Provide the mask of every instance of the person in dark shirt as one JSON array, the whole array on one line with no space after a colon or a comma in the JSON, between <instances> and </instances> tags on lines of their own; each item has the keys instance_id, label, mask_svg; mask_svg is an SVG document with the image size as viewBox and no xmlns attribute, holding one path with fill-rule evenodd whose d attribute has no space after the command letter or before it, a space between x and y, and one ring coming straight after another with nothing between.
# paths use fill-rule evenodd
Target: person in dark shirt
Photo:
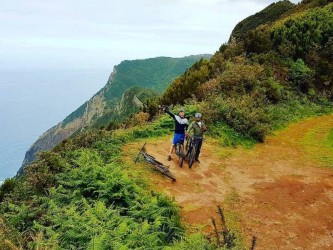
<instances>
[{"instance_id":1,"label":"person in dark shirt","mask_svg":"<svg viewBox=\"0 0 333 250\"><path fill-rule=\"evenodd\" d=\"M179 143L182 145L184 144L185 134L185 130L186 132L189 123L187 118L185 118L185 112L183 109L179 110L178 116L172 113L168 110L169 109L165 107L164 106L163 111L168 114L174 119L175 123L174 137L173 138L172 144L170 148L169 153L167 160L170 161L172 152L175 147L176 144Z\"/></svg>"},{"instance_id":2,"label":"person in dark shirt","mask_svg":"<svg viewBox=\"0 0 333 250\"><path fill-rule=\"evenodd\" d=\"M194 142L196 145L196 151L195 160L200 163L199 158L203 141L203 136L205 131L206 133L207 129L207 128L202 120L202 116L201 113L196 113L195 116L195 121L192 122L188 128L186 132L186 138L188 138L191 131L192 130L193 130L193 134Z\"/></svg>"}]
</instances>

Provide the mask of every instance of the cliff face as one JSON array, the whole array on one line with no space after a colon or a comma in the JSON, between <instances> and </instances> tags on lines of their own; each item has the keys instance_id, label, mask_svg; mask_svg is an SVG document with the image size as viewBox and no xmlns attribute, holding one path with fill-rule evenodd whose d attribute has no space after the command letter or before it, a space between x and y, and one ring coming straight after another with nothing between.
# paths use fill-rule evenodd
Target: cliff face
<instances>
[{"instance_id":1,"label":"cliff face","mask_svg":"<svg viewBox=\"0 0 333 250\"><path fill-rule=\"evenodd\" d=\"M135 87L127 90L122 96L120 101L116 106L113 113L121 120L131 114L143 108L145 100L147 96L147 95L152 97L157 95L156 94L156 93L149 89L137 87ZM145 96L142 95L142 92L144 92Z\"/></svg>"},{"instance_id":2,"label":"cliff face","mask_svg":"<svg viewBox=\"0 0 333 250\"><path fill-rule=\"evenodd\" d=\"M71 136L75 133L91 126L97 127L106 125L111 121L115 120L120 121L140 108L144 100L142 96L140 99L140 93L144 92L146 96L156 96L156 93L164 91L171 81L187 70L191 65L202 58L207 58L211 55L198 55L181 58L172 58L164 57L141 60L125 61L114 67L107 83L99 92L61 122L44 133L28 150L23 161L23 166L28 164L35 160L38 152L52 149L58 144ZM22 167L18 173L22 172ZM143 92L141 88L145 88Z\"/></svg>"},{"instance_id":3,"label":"cliff face","mask_svg":"<svg viewBox=\"0 0 333 250\"><path fill-rule=\"evenodd\" d=\"M63 121L58 124L47 131L42 135L38 139L29 149L26 153L24 158L23 165L29 164L31 162L36 159L36 154L40 151L50 150L63 140L68 138L72 135L79 130L89 126L95 117L99 117L103 115L106 104L104 96L100 92L100 94L93 96L89 101L84 104L84 113L80 116L70 121Z\"/></svg>"}]
</instances>

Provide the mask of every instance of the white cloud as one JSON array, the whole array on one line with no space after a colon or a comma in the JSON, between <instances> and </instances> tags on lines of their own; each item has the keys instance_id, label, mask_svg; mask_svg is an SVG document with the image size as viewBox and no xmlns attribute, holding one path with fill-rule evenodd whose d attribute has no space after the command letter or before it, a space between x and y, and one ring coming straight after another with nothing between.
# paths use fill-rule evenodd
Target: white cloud
<instances>
[{"instance_id":1,"label":"white cloud","mask_svg":"<svg viewBox=\"0 0 333 250\"><path fill-rule=\"evenodd\" d=\"M223 42L227 41L231 31L236 24L246 17L257 12L274 1L264 0L240 1L222 0L145 0L139 1L129 0L115 1L99 0L95 1L89 0L28 0L13 0L11 1L2 1L0 9L0 31L1 35L0 48L1 57L0 62L2 67L20 66L24 67L26 60L30 62L28 66L60 66L81 67L102 67L111 65L125 59L144 58L162 55L175 56L182 56L201 53L214 53ZM18 65L18 61L23 62Z\"/></svg>"}]
</instances>

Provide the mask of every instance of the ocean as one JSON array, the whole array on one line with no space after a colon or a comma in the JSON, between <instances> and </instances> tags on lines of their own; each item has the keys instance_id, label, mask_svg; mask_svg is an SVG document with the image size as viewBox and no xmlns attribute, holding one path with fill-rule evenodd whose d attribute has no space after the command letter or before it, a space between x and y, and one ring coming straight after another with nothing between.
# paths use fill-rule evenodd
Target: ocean
<instances>
[{"instance_id":1,"label":"ocean","mask_svg":"<svg viewBox=\"0 0 333 250\"><path fill-rule=\"evenodd\" d=\"M61 121L68 115L90 98L105 85L112 69L108 69L55 70L0 70L0 158L0 182L7 178L15 176L22 163L25 153L32 143L36 141L41 134Z\"/></svg>"}]
</instances>

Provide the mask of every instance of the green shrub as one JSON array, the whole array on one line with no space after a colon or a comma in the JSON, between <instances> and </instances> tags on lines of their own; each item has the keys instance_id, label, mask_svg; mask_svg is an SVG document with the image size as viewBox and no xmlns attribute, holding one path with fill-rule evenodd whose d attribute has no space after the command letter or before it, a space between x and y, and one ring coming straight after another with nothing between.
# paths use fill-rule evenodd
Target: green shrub
<instances>
[{"instance_id":1,"label":"green shrub","mask_svg":"<svg viewBox=\"0 0 333 250\"><path fill-rule=\"evenodd\" d=\"M67 166L66 162L61 158L59 154L45 151L46 152L40 152L38 156L39 160L34 162L30 165L26 166L24 170L27 183L38 193L47 193L49 188L53 187L56 183L55 175L63 171Z\"/></svg>"},{"instance_id":2,"label":"green shrub","mask_svg":"<svg viewBox=\"0 0 333 250\"><path fill-rule=\"evenodd\" d=\"M299 58L304 58L307 53L313 48L318 47L325 46L329 38L333 36L333 5L331 4L323 8L315 8L304 15L295 16L288 19L280 26L273 28L272 35L274 45L282 55L296 59Z\"/></svg>"},{"instance_id":3,"label":"green shrub","mask_svg":"<svg viewBox=\"0 0 333 250\"><path fill-rule=\"evenodd\" d=\"M172 82L164 93L161 98L161 103L169 105L172 104L184 104L185 100L192 97L195 91L200 85L208 80L212 72L212 66L208 60L204 60L202 59L194 64L191 68L178 78Z\"/></svg>"},{"instance_id":4,"label":"green shrub","mask_svg":"<svg viewBox=\"0 0 333 250\"><path fill-rule=\"evenodd\" d=\"M17 183L16 179L12 178L11 179L7 179L1 184L0 189L0 203L4 200L5 196L9 194L13 191L17 184Z\"/></svg>"},{"instance_id":5,"label":"green shrub","mask_svg":"<svg viewBox=\"0 0 333 250\"><path fill-rule=\"evenodd\" d=\"M213 99L210 103L210 112L209 116L211 120L210 122L219 121L224 121L234 129L234 130L246 135L250 136L256 140L261 142L264 141L265 137L269 132L269 121L268 117L265 113L264 109L258 105L257 100L247 95L240 98L228 98L218 97Z\"/></svg>"},{"instance_id":6,"label":"green shrub","mask_svg":"<svg viewBox=\"0 0 333 250\"><path fill-rule=\"evenodd\" d=\"M266 98L270 101L275 104L283 100L284 98L285 90L284 92L284 87L278 83L275 79L270 77L271 78L266 79L261 82L261 86L263 87L263 90L265 93Z\"/></svg>"},{"instance_id":7,"label":"green shrub","mask_svg":"<svg viewBox=\"0 0 333 250\"><path fill-rule=\"evenodd\" d=\"M244 40L244 46L246 53L255 53L259 54L260 53L264 53L268 52L273 48L273 44L270 38L270 33L267 27L263 26L256 29L252 30L249 32Z\"/></svg>"},{"instance_id":8,"label":"green shrub","mask_svg":"<svg viewBox=\"0 0 333 250\"><path fill-rule=\"evenodd\" d=\"M172 246L166 247L165 250L189 250L187 249L196 250L201 250L205 249L206 250L210 250L217 249L217 248L214 244L208 243L207 239L202 236L204 235L199 234L195 234L181 240L182 241L177 242Z\"/></svg>"},{"instance_id":9,"label":"green shrub","mask_svg":"<svg viewBox=\"0 0 333 250\"><path fill-rule=\"evenodd\" d=\"M15 231L7 225L1 216L0 217L0 249L3 250L11 250L22 249L22 247L20 247L21 243L19 239L20 238Z\"/></svg>"},{"instance_id":10,"label":"green shrub","mask_svg":"<svg viewBox=\"0 0 333 250\"><path fill-rule=\"evenodd\" d=\"M230 62L232 61L227 62L226 67L223 73L221 73L218 77L220 84L219 88L220 92L227 96L247 94L255 89L259 82L264 76L264 72L262 67L258 64L252 64L248 63L243 57L239 57L236 62Z\"/></svg>"},{"instance_id":11,"label":"green shrub","mask_svg":"<svg viewBox=\"0 0 333 250\"><path fill-rule=\"evenodd\" d=\"M313 78L312 80L313 73L311 69L305 65L304 61L302 59L298 59L295 63L292 64L290 71L290 79L293 83L295 87L304 93L309 93L309 89L313 87L312 82Z\"/></svg>"}]
</instances>

